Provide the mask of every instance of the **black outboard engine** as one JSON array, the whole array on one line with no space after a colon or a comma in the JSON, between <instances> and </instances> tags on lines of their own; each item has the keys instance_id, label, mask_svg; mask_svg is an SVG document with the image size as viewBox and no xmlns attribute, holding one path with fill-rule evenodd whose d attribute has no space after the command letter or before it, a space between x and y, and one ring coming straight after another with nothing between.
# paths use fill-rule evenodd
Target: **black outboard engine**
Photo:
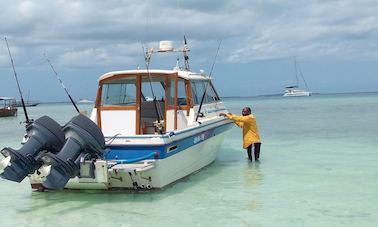
<instances>
[{"instance_id":1,"label":"black outboard engine","mask_svg":"<svg viewBox=\"0 0 378 227\"><path fill-rule=\"evenodd\" d=\"M47 175L42 183L45 188L52 189L63 189L69 179L78 175L80 170L80 164L81 160L100 157L105 148L105 141L102 133L95 123L85 116L81 114L71 119L63 128L67 140L62 149L57 154L49 153L42 156L41 159L44 164L41 168L41 172L45 172L47 168Z\"/></svg>"},{"instance_id":2,"label":"black outboard engine","mask_svg":"<svg viewBox=\"0 0 378 227\"><path fill-rule=\"evenodd\" d=\"M0 167L1 177L11 181L20 182L29 174L33 173L41 166L41 162L37 160L41 151L46 150L52 153L56 153L63 147L65 140L65 136L60 125L48 116L43 116L35 121L27 127L26 131L29 138L25 144L18 150L13 149L8 147L3 149L0 153L4 156L0 163Z\"/></svg>"}]
</instances>

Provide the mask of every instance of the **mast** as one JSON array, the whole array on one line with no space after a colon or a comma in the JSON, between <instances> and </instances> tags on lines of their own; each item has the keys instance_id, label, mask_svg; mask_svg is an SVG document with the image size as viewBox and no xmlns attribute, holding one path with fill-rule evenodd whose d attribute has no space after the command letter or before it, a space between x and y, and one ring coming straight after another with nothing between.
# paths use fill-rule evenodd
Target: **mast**
<instances>
[{"instance_id":1,"label":"mast","mask_svg":"<svg viewBox=\"0 0 378 227\"><path fill-rule=\"evenodd\" d=\"M302 72L300 66L299 68L296 60L296 57L294 56L295 72L296 78L296 82L297 82L296 86L299 87L299 82L298 75L299 73L301 77L307 90L309 90L309 88L305 79Z\"/></svg>"},{"instance_id":2,"label":"mast","mask_svg":"<svg viewBox=\"0 0 378 227\"><path fill-rule=\"evenodd\" d=\"M299 85L298 74L298 70L297 65L296 58L294 55L293 59L294 57L294 69L295 71L296 85L294 86L298 87Z\"/></svg>"}]
</instances>

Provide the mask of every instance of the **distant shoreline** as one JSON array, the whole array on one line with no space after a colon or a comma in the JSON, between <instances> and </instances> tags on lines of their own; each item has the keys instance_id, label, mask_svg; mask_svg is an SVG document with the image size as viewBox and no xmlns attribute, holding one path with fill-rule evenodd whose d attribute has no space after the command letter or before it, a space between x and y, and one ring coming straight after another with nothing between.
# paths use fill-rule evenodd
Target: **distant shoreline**
<instances>
[{"instance_id":1,"label":"distant shoreline","mask_svg":"<svg viewBox=\"0 0 378 227\"><path fill-rule=\"evenodd\" d=\"M312 95L339 95L356 94L378 94L378 91L370 91L368 92L348 92L330 93L312 93ZM223 96L220 98L244 98L261 97L279 97L283 95L284 94L280 93L278 94L270 94L262 95L244 96Z\"/></svg>"},{"instance_id":2,"label":"distant shoreline","mask_svg":"<svg viewBox=\"0 0 378 227\"><path fill-rule=\"evenodd\" d=\"M261 95L243 96L221 96L222 99L237 98L247 98L266 97L279 97L283 95L284 94L278 93L280 94L269 94ZM319 95L337 95L356 94L378 94L378 91L370 91L368 92L349 92L331 93L314 93L312 94L316 96ZM49 101L45 102L39 102L39 104L71 104L71 102L69 101ZM76 104L81 105L94 105L94 103L80 103L76 102Z\"/></svg>"}]
</instances>

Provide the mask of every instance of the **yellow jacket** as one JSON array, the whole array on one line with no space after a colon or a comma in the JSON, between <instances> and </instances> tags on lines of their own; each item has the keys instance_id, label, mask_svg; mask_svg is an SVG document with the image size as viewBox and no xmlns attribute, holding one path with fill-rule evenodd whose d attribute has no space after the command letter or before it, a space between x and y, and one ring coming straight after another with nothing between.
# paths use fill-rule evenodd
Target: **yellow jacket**
<instances>
[{"instance_id":1,"label":"yellow jacket","mask_svg":"<svg viewBox=\"0 0 378 227\"><path fill-rule=\"evenodd\" d=\"M256 119L254 115L252 114L245 116L238 116L230 114L226 114L226 117L231 120L233 120L235 124L243 129L243 148L246 148L252 144L261 142L259 134L256 123Z\"/></svg>"}]
</instances>

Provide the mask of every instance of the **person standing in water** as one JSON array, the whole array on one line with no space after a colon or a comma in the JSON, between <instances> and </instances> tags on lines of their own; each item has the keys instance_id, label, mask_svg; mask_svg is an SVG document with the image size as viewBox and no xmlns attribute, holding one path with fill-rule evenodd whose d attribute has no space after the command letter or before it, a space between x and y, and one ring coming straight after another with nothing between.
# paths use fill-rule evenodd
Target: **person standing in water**
<instances>
[{"instance_id":1,"label":"person standing in water","mask_svg":"<svg viewBox=\"0 0 378 227\"><path fill-rule=\"evenodd\" d=\"M247 151L249 160L251 161L253 160L252 155L252 148L253 146L255 161L259 161L261 142L260 137L257 126L255 117L251 112L251 108L249 107L244 107L242 111L242 116L240 116L234 115L230 113L226 114L224 113L220 113L219 116L223 116L226 117L231 120L234 121L235 124L243 129L243 148L248 150Z\"/></svg>"}]
</instances>

